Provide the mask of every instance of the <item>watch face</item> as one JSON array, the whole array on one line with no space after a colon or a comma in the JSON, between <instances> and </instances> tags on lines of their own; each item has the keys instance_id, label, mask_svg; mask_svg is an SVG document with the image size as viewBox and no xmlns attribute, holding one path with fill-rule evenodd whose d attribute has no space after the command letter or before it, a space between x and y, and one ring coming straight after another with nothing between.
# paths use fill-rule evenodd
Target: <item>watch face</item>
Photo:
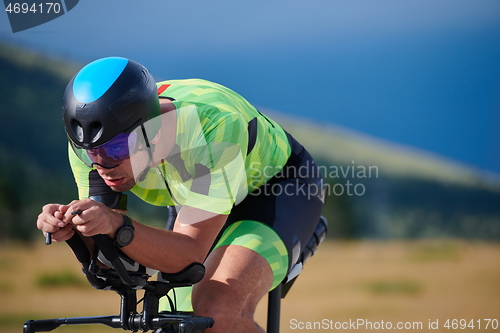
<instances>
[{"instance_id":1,"label":"watch face","mask_svg":"<svg viewBox=\"0 0 500 333\"><path fill-rule=\"evenodd\" d=\"M129 245L132 241L134 237L134 230L130 228L122 228L117 236L117 242L122 246L124 246Z\"/></svg>"}]
</instances>

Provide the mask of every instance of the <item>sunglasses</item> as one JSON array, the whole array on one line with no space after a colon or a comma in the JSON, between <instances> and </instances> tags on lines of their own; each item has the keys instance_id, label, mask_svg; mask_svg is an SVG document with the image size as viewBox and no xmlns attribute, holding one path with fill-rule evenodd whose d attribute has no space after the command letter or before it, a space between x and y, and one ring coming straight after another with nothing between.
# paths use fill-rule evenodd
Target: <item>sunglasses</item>
<instances>
[{"instance_id":1,"label":"sunglasses","mask_svg":"<svg viewBox=\"0 0 500 333\"><path fill-rule=\"evenodd\" d=\"M89 167L93 167L94 165L98 165L104 168L111 169L117 167L133 153L139 151L141 147L138 147L138 131L134 131L130 133L121 133L119 134L109 141L99 146L89 149L85 149L77 145L71 140L70 141L72 147L75 153L82 162Z\"/></svg>"}]
</instances>

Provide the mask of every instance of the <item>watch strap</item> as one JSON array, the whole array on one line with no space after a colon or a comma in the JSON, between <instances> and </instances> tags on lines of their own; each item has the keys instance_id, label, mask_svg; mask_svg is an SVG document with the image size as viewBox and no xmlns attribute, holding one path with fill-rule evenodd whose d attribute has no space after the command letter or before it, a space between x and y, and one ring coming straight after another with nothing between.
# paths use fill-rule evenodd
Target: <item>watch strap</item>
<instances>
[{"instance_id":1,"label":"watch strap","mask_svg":"<svg viewBox=\"0 0 500 333\"><path fill-rule=\"evenodd\" d=\"M134 229L134 227L130 218L125 214L120 212L120 213L123 217L125 222L124 226L127 225L128 225Z\"/></svg>"}]
</instances>

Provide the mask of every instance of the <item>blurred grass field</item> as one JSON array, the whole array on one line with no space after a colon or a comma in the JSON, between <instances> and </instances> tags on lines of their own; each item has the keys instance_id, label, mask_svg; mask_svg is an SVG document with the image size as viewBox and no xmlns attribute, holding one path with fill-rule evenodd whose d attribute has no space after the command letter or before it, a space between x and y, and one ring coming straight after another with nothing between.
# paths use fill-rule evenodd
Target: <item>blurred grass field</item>
<instances>
[{"instance_id":1,"label":"blurred grass field","mask_svg":"<svg viewBox=\"0 0 500 333\"><path fill-rule=\"evenodd\" d=\"M362 326L357 327L359 331L374 331L377 324L390 322L394 326L398 323L422 323L422 331L428 331L429 322L439 321L439 329L432 331L445 332L452 330L444 327L446 320L463 319L476 323L475 328L458 329L462 331L478 331L477 320L490 319L500 320L500 244L453 240L427 240L423 241L357 241L345 242L327 241L321 245L317 254L306 263L304 271L282 303L281 332L332 330L325 327L314 329L314 322L339 323L362 320L369 321L376 325L372 329ZM68 247L64 243L45 246L41 240L38 245L3 244L0 249L0 332L5 333L21 332L25 320L83 316L118 314L120 297L112 291L96 291L88 285ZM61 327L54 332L114 332L112 328L96 325L91 326ZM257 310L257 322L264 326L266 321L266 305L264 300ZM500 327L495 330L491 322L488 331L500 331ZM481 331L485 331L486 321L481 321Z\"/></svg>"}]
</instances>

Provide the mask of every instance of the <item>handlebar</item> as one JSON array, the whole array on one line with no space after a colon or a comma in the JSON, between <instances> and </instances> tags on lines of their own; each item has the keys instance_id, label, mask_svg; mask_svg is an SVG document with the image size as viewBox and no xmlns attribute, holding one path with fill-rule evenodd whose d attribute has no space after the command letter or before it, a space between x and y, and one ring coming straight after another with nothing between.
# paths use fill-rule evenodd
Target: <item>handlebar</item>
<instances>
[{"instance_id":1,"label":"handlebar","mask_svg":"<svg viewBox=\"0 0 500 333\"><path fill-rule=\"evenodd\" d=\"M178 315L166 315L160 314L151 319L151 323L146 328L142 324L143 320L142 315L137 313L129 318L131 331L143 330L142 331L148 330L152 327L154 329L164 327L169 324L178 323L178 333L190 333L194 330L204 330L212 327L214 323L214 319L207 317L184 316ZM65 325L103 324L112 328L122 328L123 324L119 315L113 316L80 317L40 320L31 320L26 322L23 327L23 333L49 332Z\"/></svg>"},{"instance_id":2,"label":"handlebar","mask_svg":"<svg viewBox=\"0 0 500 333\"><path fill-rule=\"evenodd\" d=\"M186 333L191 332L194 330L203 330L212 327L214 323L214 319L207 317L194 317L186 319L179 324L179 332L182 333Z\"/></svg>"}]
</instances>

